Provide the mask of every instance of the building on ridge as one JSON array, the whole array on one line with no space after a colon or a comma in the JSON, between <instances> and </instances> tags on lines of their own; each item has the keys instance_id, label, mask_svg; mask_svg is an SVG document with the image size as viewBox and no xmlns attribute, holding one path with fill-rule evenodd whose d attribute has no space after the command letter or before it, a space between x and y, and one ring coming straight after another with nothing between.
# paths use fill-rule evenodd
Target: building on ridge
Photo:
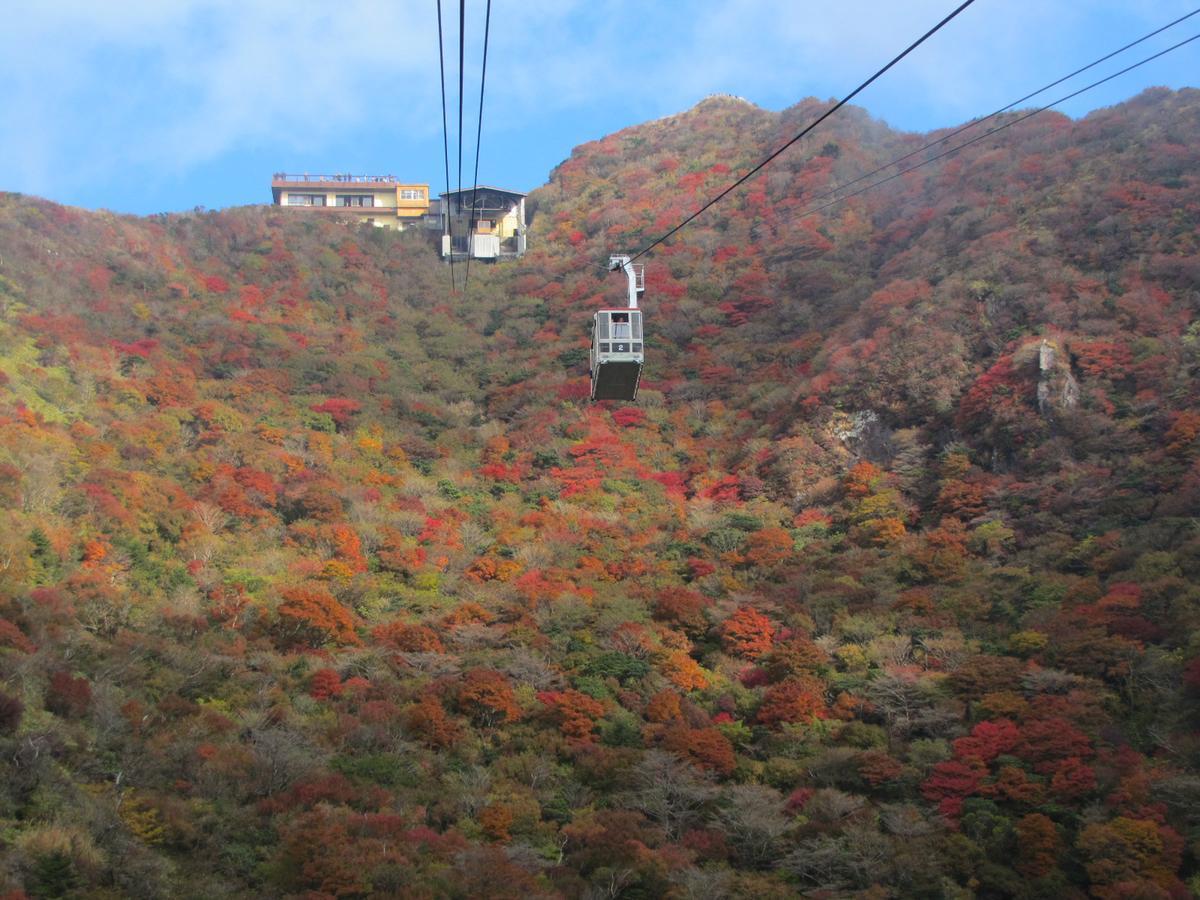
<instances>
[{"instance_id":1,"label":"building on ridge","mask_svg":"<svg viewBox=\"0 0 1200 900\"><path fill-rule=\"evenodd\" d=\"M401 230L417 226L441 235L441 254L444 259L462 260L468 257L493 261L524 256L527 240L525 193L484 185L445 193L431 200L428 183L401 183L394 175L323 175L275 173L272 178L273 205L352 220L365 224Z\"/></svg>"},{"instance_id":2,"label":"building on ridge","mask_svg":"<svg viewBox=\"0 0 1200 900\"><path fill-rule=\"evenodd\" d=\"M302 209L336 217L348 217L363 223L400 230L416 225L427 226L431 206L428 183L401 183L395 176L353 175L348 174L322 175L275 173L272 178L273 205Z\"/></svg>"}]
</instances>

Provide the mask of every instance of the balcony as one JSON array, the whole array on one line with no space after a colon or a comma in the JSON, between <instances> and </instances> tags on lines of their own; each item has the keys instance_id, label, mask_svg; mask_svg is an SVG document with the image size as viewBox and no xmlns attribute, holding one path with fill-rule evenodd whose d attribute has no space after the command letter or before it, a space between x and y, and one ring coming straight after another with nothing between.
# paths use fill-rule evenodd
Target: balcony
<instances>
[{"instance_id":1,"label":"balcony","mask_svg":"<svg viewBox=\"0 0 1200 900\"><path fill-rule=\"evenodd\" d=\"M306 173L302 174L275 173L272 177L272 187L310 186L327 188L333 190L350 186L372 187L383 185L395 185L401 181L393 175L312 174Z\"/></svg>"}]
</instances>

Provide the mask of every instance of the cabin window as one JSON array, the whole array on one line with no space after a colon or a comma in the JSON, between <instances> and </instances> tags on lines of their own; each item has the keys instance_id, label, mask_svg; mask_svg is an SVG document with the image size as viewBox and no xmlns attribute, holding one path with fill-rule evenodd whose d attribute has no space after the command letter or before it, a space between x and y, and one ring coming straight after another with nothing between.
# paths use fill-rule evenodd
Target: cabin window
<instances>
[{"instance_id":1,"label":"cabin window","mask_svg":"<svg viewBox=\"0 0 1200 900\"><path fill-rule=\"evenodd\" d=\"M613 339L631 339L630 313L612 313Z\"/></svg>"}]
</instances>

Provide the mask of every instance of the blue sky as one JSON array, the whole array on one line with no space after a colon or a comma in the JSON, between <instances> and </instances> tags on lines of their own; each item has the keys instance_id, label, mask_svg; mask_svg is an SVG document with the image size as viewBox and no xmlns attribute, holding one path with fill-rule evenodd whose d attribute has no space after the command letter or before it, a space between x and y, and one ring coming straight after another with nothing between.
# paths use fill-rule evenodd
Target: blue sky
<instances>
[{"instance_id":1,"label":"blue sky","mask_svg":"<svg viewBox=\"0 0 1200 900\"><path fill-rule=\"evenodd\" d=\"M0 188L45 196L63 203L139 214L267 202L274 171L390 174L444 188L435 6L433 0L339 0L338 4L284 0L9 0L0 46ZM621 128L684 110L711 93L732 93L777 111L807 96L841 97L954 6L954 0L847 0L834 4L786 0L697 0L647 3L643 0L494 0L480 181L530 191L577 145ZM895 127L924 132L988 112L1195 8L1200 0L981 0L854 102ZM1200 79L1199 41L1064 106L1071 116L1118 102L1151 85L1194 86ZM484 0L468 0L466 119L475 122ZM1198 15L1095 71L1105 74L1200 31ZM457 3L445 0L451 127L457 123ZM470 181L475 129L469 125L464 143L464 184Z\"/></svg>"}]
</instances>

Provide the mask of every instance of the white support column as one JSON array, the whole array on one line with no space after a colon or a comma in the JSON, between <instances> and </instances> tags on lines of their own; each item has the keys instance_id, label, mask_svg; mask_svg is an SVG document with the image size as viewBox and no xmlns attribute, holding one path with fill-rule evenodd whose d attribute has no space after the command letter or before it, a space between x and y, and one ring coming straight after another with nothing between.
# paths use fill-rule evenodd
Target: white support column
<instances>
[{"instance_id":1,"label":"white support column","mask_svg":"<svg viewBox=\"0 0 1200 900\"><path fill-rule=\"evenodd\" d=\"M614 271L619 268L626 273L628 285L628 309L638 309L638 295L636 274L629 256L611 256L610 261L610 270Z\"/></svg>"}]
</instances>

